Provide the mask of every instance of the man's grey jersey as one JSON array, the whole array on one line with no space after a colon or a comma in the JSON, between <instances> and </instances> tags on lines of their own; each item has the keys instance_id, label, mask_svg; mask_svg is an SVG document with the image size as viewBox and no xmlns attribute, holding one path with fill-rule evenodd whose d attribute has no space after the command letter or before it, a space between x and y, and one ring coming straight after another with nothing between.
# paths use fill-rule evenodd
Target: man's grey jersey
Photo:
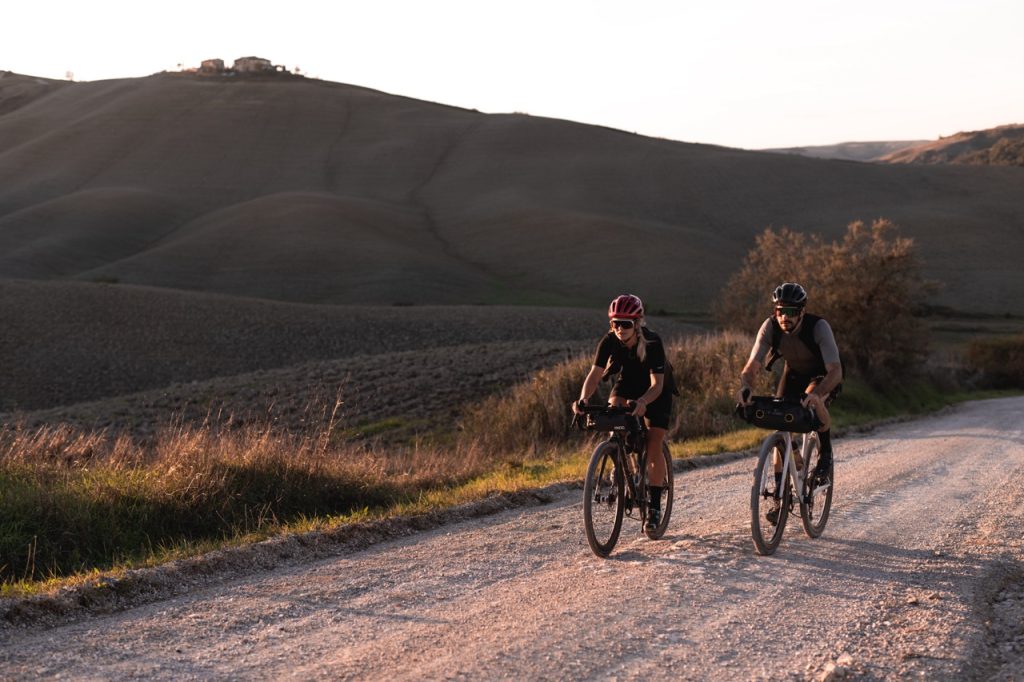
<instances>
[{"instance_id":1,"label":"man's grey jersey","mask_svg":"<svg viewBox=\"0 0 1024 682\"><path fill-rule=\"evenodd\" d=\"M800 328L804 324L805 319L790 333L782 333L779 343L778 351L793 372L806 376L817 375L818 365L817 359L812 351L806 347L799 337ZM840 362L839 351L831 328L825 319L819 319L813 331L813 338L820 348L823 362L827 364ZM763 366L771 348L772 330L772 318L768 317L758 332L750 358Z\"/></svg>"}]
</instances>

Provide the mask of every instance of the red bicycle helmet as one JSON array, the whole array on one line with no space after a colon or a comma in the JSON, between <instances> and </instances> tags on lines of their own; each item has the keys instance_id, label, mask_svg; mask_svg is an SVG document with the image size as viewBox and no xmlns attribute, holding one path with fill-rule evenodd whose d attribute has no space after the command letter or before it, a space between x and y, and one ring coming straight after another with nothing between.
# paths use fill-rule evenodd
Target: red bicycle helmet
<instances>
[{"instance_id":1,"label":"red bicycle helmet","mask_svg":"<svg viewBox=\"0 0 1024 682\"><path fill-rule=\"evenodd\" d=\"M608 310L608 315L609 319L627 319L634 320L642 317L644 313L643 304L640 298L631 294L623 294L614 299L611 303Z\"/></svg>"}]
</instances>

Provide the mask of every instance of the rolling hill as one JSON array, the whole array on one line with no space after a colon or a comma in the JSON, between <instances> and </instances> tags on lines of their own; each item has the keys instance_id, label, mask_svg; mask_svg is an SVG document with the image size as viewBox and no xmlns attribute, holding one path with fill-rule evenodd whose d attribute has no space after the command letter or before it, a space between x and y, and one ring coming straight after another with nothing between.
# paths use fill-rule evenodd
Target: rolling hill
<instances>
[{"instance_id":1,"label":"rolling hill","mask_svg":"<svg viewBox=\"0 0 1024 682\"><path fill-rule=\"evenodd\" d=\"M838 236L850 220L889 217L918 242L930 276L946 284L937 303L995 313L1024 312L1024 279L1018 276L1024 248L1024 176L1019 168L864 164L684 143L558 120L515 114L489 114L400 97L360 87L300 78L215 78L163 73L145 78L60 84L6 74L0 82L0 277L115 282L307 303L600 305L620 290L639 291L657 309L704 311L761 230L772 224Z\"/></svg>"},{"instance_id":2,"label":"rolling hill","mask_svg":"<svg viewBox=\"0 0 1024 682\"><path fill-rule=\"evenodd\" d=\"M883 141L847 142L829 145L806 146L765 149L759 151L792 154L824 159L834 159L865 162L877 161L886 156L907 148L926 144L926 140L916 140L912 141Z\"/></svg>"},{"instance_id":3,"label":"rolling hill","mask_svg":"<svg viewBox=\"0 0 1024 682\"><path fill-rule=\"evenodd\" d=\"M930 142L895 151L880 159L892 163L989 165L1006 166L1024 166L1024 125L1007 125L979 131L962 132Z\"/></svg>"}]
</instances>

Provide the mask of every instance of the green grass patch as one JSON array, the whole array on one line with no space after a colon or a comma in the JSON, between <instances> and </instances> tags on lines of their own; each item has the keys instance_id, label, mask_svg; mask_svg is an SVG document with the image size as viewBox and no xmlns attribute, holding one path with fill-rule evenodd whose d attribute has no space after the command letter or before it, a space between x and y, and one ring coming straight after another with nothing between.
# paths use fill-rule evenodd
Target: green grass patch
<instances>
[{"instance_id":1,"label":"green grass patch","mask_svg":"<svg viewBox=\"0 0 1024 682\"><path fill-rule=\"evenodd\" d=\"M713 436L700 437L672 443L670 447L673 458L677 459L692 458L728 452L735 452L744 451L758 446L768 432L757 428L744 426L733 431Z\"/></svg>"},{"instance_id":2,"label":"green grass patch","mask_svg":"<svg viewBox=\"0 0 1024 682\"><path fill-rule=\"evenodd\" d=\"M836 428L851 426L898 417L920 415L936 411L945 407L970 400L1005 397L1020 395L1020 391L1002 390L950 390L922 380L895 383L883 390L873 390L862 382L852 381L845 383L843 393L830 410Z\"/></svg>"}]
</instances>

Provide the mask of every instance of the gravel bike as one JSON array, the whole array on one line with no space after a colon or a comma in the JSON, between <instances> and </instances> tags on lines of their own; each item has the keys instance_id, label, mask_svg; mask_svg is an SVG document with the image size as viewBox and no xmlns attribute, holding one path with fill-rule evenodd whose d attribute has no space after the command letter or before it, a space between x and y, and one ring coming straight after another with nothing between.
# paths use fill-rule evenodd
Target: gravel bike
<instances>
[{"instance_id":1,"label":"gravel bike","mask_svg":"<svg viewBox=\"0 0 1024 682\"><path fill-rule=\"evenodd\" d=\"M834 465L829 469L827 480L816 483L814 475L820 454L820 444L816 429L819 423L813 411L795 402L764 396L755 396L750 407L737 406L738 412L749 422L758 426L781 427L763 440L755 470L750 502L752 539L759 554L770 555L776 550L780 542L794 499L798 502L803 528L811 539L821 535L828 520L833 495ZM794 435L801 435L800 445L794 448Z\"/></svg>"},{"instance_id":2,"label":"gravel bike","mask_svg":"<svg viewBox=\"0 0 1024 682\"><path fill-rule=\"evenodd\" d=\"M598 557L608 557L619 537L624 517L638 518L643 529L648 515L649 499L647 475L648 463L646 447L647 429L642 419L629 415L634 407L582 406L582 414L574 416L573 424L581 429L608 433L608 438L597 445L589 462L584 485L584 526L587 539L592 550ZM666 474L662 503L663 511L660 523L654 530L644 532L651 540L662 537L668 525L672 510L674 494L674 483L671 457L667 444L663 444L661 456L665 458Z\"/></svg>"}]
</instances>

